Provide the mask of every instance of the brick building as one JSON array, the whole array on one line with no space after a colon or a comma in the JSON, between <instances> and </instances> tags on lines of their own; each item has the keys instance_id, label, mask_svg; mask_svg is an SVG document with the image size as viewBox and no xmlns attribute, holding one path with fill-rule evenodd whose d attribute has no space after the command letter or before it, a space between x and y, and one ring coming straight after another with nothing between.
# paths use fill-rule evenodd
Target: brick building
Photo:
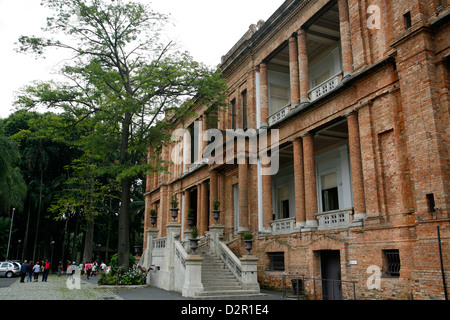
<instances>
[{"instance_id":1,"label":"brick building","mask_svg":"<svg viewBox=\"0 0 450 320\"><path fill-rule=\"evenodd\" d=\"M200 235L204 235L214 221L211 214L213 201L220 200L221 222L225 227L225 239L231 249L239 255L245 252L241 238L243 232L254 233L253 254L258 257L258 278L261 286L281 289L283 275L303 276L308 293L320 282L322 296L346 297L355 291L358 299L444 299L444 290L441 263L450 282L450 237L449 76L450 30L448 23L450 11L447 0L286 0L269 19L250 26L249 30L222 59L220 66L229 87L229 109L217 114L218 122L211 124L206 122L205 107L199 104L193 108L199 118L176 122L176 128L187 130L179 137L182 142L163 149L161 155L164 160L170 160L176 146L183 146L181 161L170 165L170 174L149 175L147 181L145 229L150 227L148 212L154 208L158 213L159 236L166 236L165 224L171 221L169 210L171 196L177 195L181 210L182 237L186 235L186 218L189 208L194 212ZM231 154L232 163L216 163L202 153L209 142L195 134L209 128L246 130L258 133L265 128L272 135L276 128L279 140L276 148L269 138L269 148L279 160L277 172L268 176L260 174L266 165L249 157L248 144L244 158L237 155L235 143L218 158ZM438 227L441 235L442 260L439 252Z\"/></svg>"}]
</instances>

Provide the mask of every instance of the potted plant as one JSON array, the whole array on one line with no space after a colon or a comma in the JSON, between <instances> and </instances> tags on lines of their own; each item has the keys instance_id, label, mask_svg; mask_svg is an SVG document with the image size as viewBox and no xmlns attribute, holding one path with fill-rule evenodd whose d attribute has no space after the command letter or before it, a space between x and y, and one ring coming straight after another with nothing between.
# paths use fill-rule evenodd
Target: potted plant
<instances>
[{"instance_id":1,"label":"potted plant","mask_svg":"<svg viewBox=\"0 0 450 320\"><path fill-rule=\"evenodd\" d=\"M195 252L198 246L198 241L200 240L196 237L198 237L198 231L197 226L193 226L191 230L190 249L191 247L192 253L196 254L195 253Z\"/></svg>"},{"instance_id":2,"label":"potted plant","mask_svg":"<svg viewBox=\"0 0 450 320\"><path fill-rule=\"evenodd\" d=\"M170 212L171 210L171 215L173 219L174 223L175 222L178 215L178 210L179 212L178 205L179 203L176 195L173 195L171 201L170 200L171 205Z\"/></svg>"},{"instance_id":3,"label":"potted plant","mask_svg":"<svg viewBox=\"0 0 450 320\"><path fill-rule=\"evenodd\" d=\"M250 252L252 248L253 238L253 234L249 232L243 234L243 239L245 244L245 248L248 252L247 253L248 255L252 254Z\"/></svg>"},{"instance_id":4,"label":"potted plant","mask_svg":"<svg viewBox=\"0 0 450 320\"><path fill-rule=\"evenodd\" d=\"M187 216L187 222L189 227L192 228L194 226L195 220L194 211L191 207L188 211Z\"/></svg>"},{"instance_id":5,"label":"potted plant","mask_svg":"<svg viewBox=\"0 0 450 320\"><path fill-rule=\"evenodd\" d=\"M157 214L156 210L152 209L150 211L150 221L152 225L152 227L156 227L155 226L157 219Z\"/></svg>"},{"instance_id":6,"label":"potted plant","mask_svg":"<svg viewBox=\"0 0 450 320\"><path fill-rule=\"evenodd\" d=\"M220 205L220 202L217 200L216 199L213 203L213 217L215 220L217 224L220 217L220 212L222 211L218 210Z\"/></svg>"}]
</instances>

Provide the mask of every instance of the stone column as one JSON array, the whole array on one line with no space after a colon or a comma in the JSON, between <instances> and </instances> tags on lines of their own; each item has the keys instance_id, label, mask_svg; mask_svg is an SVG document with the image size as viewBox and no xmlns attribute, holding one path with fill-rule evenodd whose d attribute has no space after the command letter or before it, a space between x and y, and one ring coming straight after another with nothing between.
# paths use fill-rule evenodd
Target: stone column
<instances>
[{"instance_id":1,"label":"stone column","mask_svg":"<svg viewBox=\"0 0 450 320\"><path fill-rule=\"evenodd\" d=\"M348 0L338 0L339 11L340 29L341 45L342 55L343 73L344 77L350 76L353 71L353 60L351 38L351 32L349 16Z\"/></svg>"},{"instance_id":2,"label":"stone column","mask_svg":"<svg viewBox=\"0 0 450 320\"><path fill-rule=\"evenodd\" d=\"M201 191L201 201L200 205L201 209L200 211L201 213L200 222L199 235L201 236L205 235L205 233L208 229L208 187L207 182L203 182L202 184Z\"/></svg>"},{"instance_id":3,"label":"stone column","mask_svg":"<svg viewBox=\"0 0 450 320\"><path fill-rule=\"evenodd\" d=\"M303 147L301 138L296 138L293 142L293 148L294 170L295 192L295 199L296 221L296 227L304 227L306 224L305 198L305 189L304 174L303 151Z\"/></svg>"},{"instance_id":4,"label":"stone column","mask_svg":"<svg viewBox=\"0 0 450 320\"><path fill-rule=\"evenodd\" d=\"M298 50L297 37L293 36L289 38L289 59L290 81L291 102L291 106L299 105L299 97L300 99L299 92L299 73L298 54Z\"/></svg>"},{"instance_id":5,"label":"stone column","mask_svg":"<svg viewBox=\"0 0 450 320\"><path fill-rule=\"evenodd\" d=\"M181 224L175 222L171 222L166 225L167 232L167 236L165 252L165 260L164 267L162 271L162 287L169 291L174 291L174 268L175 246L175 239L180 236L181 228Z\"/></svg>"},{"instance_id":6,"label":"stone column","mask_svg":"<svg viewBox=\"0 0 450 320\"><path fill-rule=\"evenodd\" d=\"M262 188L263 216L263 229L267 231L267 232L271 232L271 223L270 223L273 219L272 195L272 176L270 175L263 175L262 178ZM270 164L266 164L267 165L262 165L269 168Z\"/></svg>"},{"instance_id":7,"label":"stone column","mask_svg":"<svg viewBox=\"0 0 450 320\"><path fill-rule=\"evenodd\" d=\"M350 155L350 159L352 183L352 189L354 209L354 220L364 219L366 215L365 195L363 177L362 162L360 140L358 116L358 112L351 112L346 115L348 124L349 143Z\"/></svg>"},{"instance_id":8,"label":"stone column","mask_svg":"<svg viewBox=\"0 0 450 320\"><path fill-rule=\"evenodd\" d=\"M211 225L214 220L213 217L212 209L213 211L213 205L214 201L218 200L218 175L217 171L211 169L210 174L210 195L209 193L210 198L209 202L210 202L208 215L209 213L209 219Z\"/></svg>"},{"instance_id":9,"label":"stone column","mask_svg":"<svg viewBox=\"0 0 450 320\"><path fill-rule=\"evenodd\" d=\"M268 104L269 106L268 87L268 80L267 67L266 63L262 62L260 65L260 92L261 98L260 96L261 110L260 114L261 118L261 128L267 128L268 126L267 122L267 118L269 115Z\"/></svg>"},{"instance_id":10,"label":"stone column","mask_svg":"<svg viewBox=\"0 0 450 320\"><path fill-rule=\"evenodd\" d=\"M200 236L201 223L202 213L202 204L202 183L199 183L197 186L197 216L196 223L198 230Z\"/></svg>"},{"instance_id":11,"label":"stone column","mask_svg":"<svg viewBox=\"0 0 450 320\"><path fill-rule=\"evenodd\" d=\"M156 239L158 236L159 230L155 228L150 228L146 230L147 237L146 250L143 265L148 271L152 263L152 255L153 243L153 239Z\"/></svg>"},{"instance_id":12,"label":"stone column","mask_svg":"<svg viewBox=\"0 0 450 320\"><path fill-rule=\"evenodd\" d=\"M204 290L201 279L201 270L203 259L200 255L188 255L185 261L186 270L185 275L185 280L184 285L182 289L182 296L187 297L194 297L196 292L200 292Z\"/></svg>"},{"instance_id":13,"label":"stone column","mask_svg":"<svg viewBox=\"0 0 450 320\"><path fill-rule=\"evenodd\" d=\"M191 195L190 190L189 191L188 189L184 191L184 219L182 223L183 225L183 229L186 230L187 230L187 223L188 213L191 206L191 198L190 200ZM186 238L186 231L184 234L184 238Z\"/></svg>"},{"instance_id":14,"label":"stone column","mask_svg":"<svg viewBox=\"0 0 450 320\"><path fill-rule=\"evenodd\" d=\"M249 231L248 220L248 160L246 156L242 156L238 161L242 161L244 163L238 164L239 202L239 232L244 231Z\"/></svg>"},{"instance_id":15,"label":"stone column","mask_svg":"<svg viewBox=\"0 0 450 320\"><path fill-rule=\"evenodd\" d=\"M260 288L257 277L257 270L258 258L253 255L247 255L240 258L242 270L242 281L243 289L248 290L258 290L259 292Z\"/></svg>"},{"instance_id":16,"label":"stone column","mask_svg":"<svg viewBox=\"0 0 450 320\"><path fill-rule=\"evenodd\" d=\"M308 133L303 136L304 171L305 193L306 223L306 228L317 228L317 223L316 214L318 211L317 198L316 175L315 165L314 142L314 137L312 133Z\"/></svg>"},{"instance_id":17,"label":"stone column","mask_svg":"<svg viewBox=\"0 0 450 320\"><path fill-rule=\"evenodd\" d=\"M308 93L309 89L309 65L307 53L307 39L306 30L302 28L298 30L297 38L298 40L298 55L299 71L300 93L300 103L306 103L310 102Z\"/></svg>"}]
</instances>

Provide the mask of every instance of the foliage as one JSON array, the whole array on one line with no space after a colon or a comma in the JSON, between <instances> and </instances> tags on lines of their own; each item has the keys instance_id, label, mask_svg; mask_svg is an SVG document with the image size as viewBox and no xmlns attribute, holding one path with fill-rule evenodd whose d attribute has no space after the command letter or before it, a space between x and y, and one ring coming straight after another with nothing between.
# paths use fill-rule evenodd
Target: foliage
<instances>
[{"instance_id":1,"label":"foliage","mask_svg":"<svg viewBox=\"0 0 450 320\"><path fill-rule=\"evenodd\" d=\"M156 210L152 209L150 211L150 216L154 217L158 215L157 214Z\"/></svg>"},{"instance_id":2,"label":"foliage","mask_svg":"<svg viewBox=\"0 0 450 320\"><path fill-rule=\"evenodd\" d=\"M253 234L249 232L247 232L243 234L243 239L246 240L252 240L253 238Z\"/></svg>"},{"instance_id":3,"label":"foliage","mask_svg":"<svg viewBox=\"0 0 450 320\"><path fill-rule=\"evenodd\" d=\"M198 236L198 230L197 226L193 226L191 230L191 235L193 239L196 239Z\"/></svg>"},{"instance_id":4,"label":"foliage","mask_svg":"<svg viewBox=\"0 0 450 320\"><path fill-rule=\"evenodd\" d=\"M110 264L112 270L115 270L119 268L118 261L118 254L116 254L111 257ZM136 262L135 258L131 253L129 256L129 265L134 265ZM123 267L122 265L121 267Z\"/></svg>"},{"instance_id":5,"label":"foliage","mask_svg":"<svg viewBox=\"0 0 450 320\"><path fill-rule=\"evenodd\" d=\"M145 283L146 278L145 274L141 272L139 268L135 264L131 268L127 269L123 267L117 268L115 269L111 268L111 271L107 274L103 273L98 281L98 285L140 285Z\"/></svg>"},{"instance_id":6,"label":"foliage","mask_svg":"<svg viewBox=\"0 0 450 320\"><path fill-rule=\"evenodd\" d=\"M175 195L173 195L170 202L171 204L171 208L178 208L179 203L178 200L177 196Z\"/></svg>"},{"instance_id":7,"label":"foliage","mask_svg":"<svg viewBox=\"0 0 450 320\"><path fill-rule=\"evenodd\" d=\"M214 210L218 210L220 206L220 202L218 200L214 200L213 205Z\"/></svg>"},{"instance_id":8,"label":"foliage","mask_svg":"<svg viewBox=\"0 0 450 320\"><path fill-rule=\"evenodd\" d=\"M66 77L67 82L37 82L22 91L17 100L19 106L28 110L40 106L59 109L70 121L66 126L70 128L87 123L85 135L81 145L84 151L91 154L100 153L103 160L102 171L116 178L120 184L119 239L119 260L126 264L129 251L129 224L131 189L133 184L140 175L163 169L167 164L157 157L145 161L149 145L156 148L169 142L174 117L181 119L193 115L189 110L194 103L204 104L212 115L225 104L225 82L218 70L211 70L202 64L194 61L188 53L179 51L172 42L164 44L159 41L159 34L168 17L152 11L147 5L133 2L94 0L44 0L43 4L55 11L55 15L47 19L47 26L43 29L49 34L63 33L74 42L65 42L52 38L40 38L32 36L23 36L19 38L18 52L30 52L40 56L49 48L63 48L74 55L61 70L61 74Z\"/></svg>"},{"instance_id":9,"label":"foliage","mask_svg":"<svg viewBox=\"0 0 450 320\"><path fill-rule=\"evenodd\" d=\"M193 218L194 216L194 211L191 207L188 211L187 215L189 218Z\"/></svg>"}]
</instances>

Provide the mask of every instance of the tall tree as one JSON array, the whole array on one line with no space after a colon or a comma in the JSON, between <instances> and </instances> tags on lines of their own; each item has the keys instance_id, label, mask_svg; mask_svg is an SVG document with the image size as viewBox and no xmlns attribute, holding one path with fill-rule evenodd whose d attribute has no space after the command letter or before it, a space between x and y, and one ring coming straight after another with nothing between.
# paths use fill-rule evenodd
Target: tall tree
<instances>
[{"instance_id":1,"label":"tall tree","mask_svg":"<svg viewBox=\"0 0 450 320\"><path fill-rule=\"evenodd\" d=\"M90 119L102 124L102 130L92 131L91 138L92 146L99 150L109 147L119 151L115 160L108 163L105 167L116 175L120 184L121 202L119 220L118 263L127 267L130 247L129 234L130 189L138 174L148 172L161 166L145 162L146 151L149 146L168 142L170 137L171 115L180 118L189 114L187 110L195 101L211 108L223 106L225 85L220 73L194 61L188 53L179 51L172 42L162 44L159 38L160 31L168 20L166 16L152 11L148 6L138 3L121 1L83 0L44 0L43 4L56 11L55 16L47 18L46 32L66 34L72 41L24 36L20 37L19 51L43 55L44 49L52 47L66 49L74 54L71 64L67 63L61 71L68 82L37 83L26 88L17 102L25 108L31 108L41 104L48 107L58 107L77 118L74 124Z\"/></svg>"}]
</instances>

